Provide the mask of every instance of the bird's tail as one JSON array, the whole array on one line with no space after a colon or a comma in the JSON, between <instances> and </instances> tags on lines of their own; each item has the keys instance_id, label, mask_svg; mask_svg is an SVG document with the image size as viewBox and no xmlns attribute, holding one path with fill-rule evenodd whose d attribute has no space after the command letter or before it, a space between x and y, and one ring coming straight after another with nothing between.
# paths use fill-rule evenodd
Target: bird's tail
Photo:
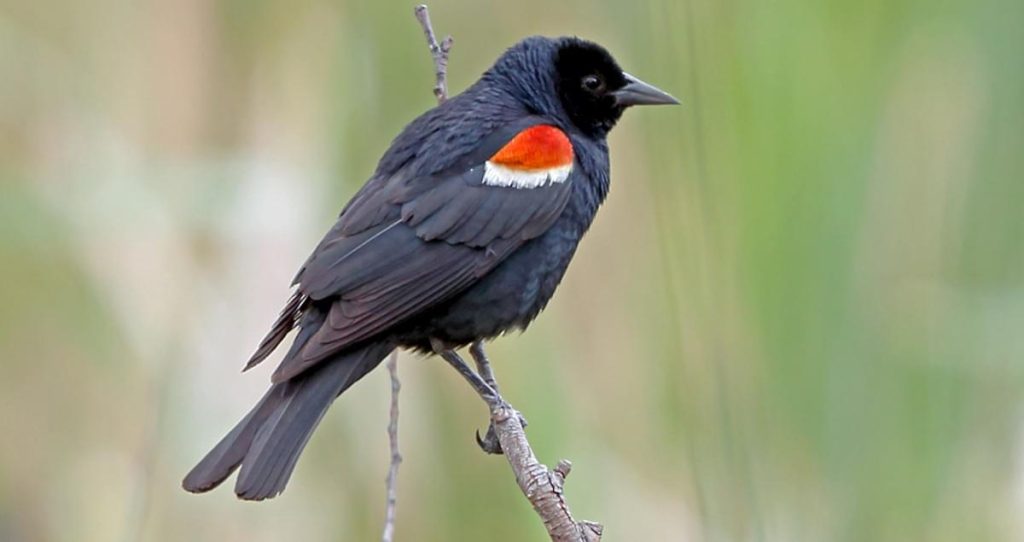
<instances>
[{"instance_id":1,"label":"bird's tail","mask_svg":"<svg viewBox=\"0 0 1024 542\"><path fill-rule=\"evenodd\" d=\"M235 491L240 498L248 500L261 500L274 497L283 491L299 457L313 431L330 405L337 396L379 364L395 346L389 342L377 342L347 351L323 362L290 380L273 385L255 407L188 474L183 481L183 488L191 492L205 492L218 486L241 464Z\"/></svg>"}]
</instances>

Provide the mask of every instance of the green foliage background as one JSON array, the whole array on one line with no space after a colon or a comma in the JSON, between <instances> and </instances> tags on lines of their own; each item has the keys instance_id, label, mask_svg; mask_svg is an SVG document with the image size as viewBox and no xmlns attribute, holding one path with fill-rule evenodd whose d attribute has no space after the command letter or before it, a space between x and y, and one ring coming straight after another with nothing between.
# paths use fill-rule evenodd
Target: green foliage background
<instances>
[{"instance_id":1,"label":"green foliage background","mask_svg":"<svg viewBox=\"0 0 1024 542\"><path fill-rule=\"evenodd\" d=\"M606 523L606 540L941 541L1024 540L1024 148L1024 4L1018 0L723 0L451 2L430 5L439 32L455 34L450 86L455 93L475 79L506 47L527 34L577 34L606 44L628 70L680 96L683 107L630 111L611 136L614 188L551 307L525 335L499 339L491 349L507 395L531 419L530 436L542 460L574 459L568 490L577 514ZM290 276L405 122L432 105L430 60L408 3L372 1L0 0L0 510L1 540L375 540L383 520L387 376L379 370L344 396L326 418L283 497L263 505L237 502L228 488L200 497L179 491L179 478L262 394L272 364L241 376L237 372L285 299ZM398 541L541 540L544 534L501 460L477 452L471 432L484 424L485 410L464 384L437 361L405 357Z\"/></svg>"}]
</instances>

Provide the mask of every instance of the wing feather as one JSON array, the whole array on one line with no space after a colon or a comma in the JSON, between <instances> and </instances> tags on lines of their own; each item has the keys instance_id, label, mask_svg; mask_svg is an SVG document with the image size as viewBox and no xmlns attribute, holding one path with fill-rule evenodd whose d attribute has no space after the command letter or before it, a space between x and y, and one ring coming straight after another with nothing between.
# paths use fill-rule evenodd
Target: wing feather
<instances>
[{"instance_id":1,"label":"wing feather","mask_svg":"<svg viewBox=\"0 0 1024 542\"><path fill-rule=\"evenodd\" d=\"M484 161L525 126L518 125L516 130L488 138L480 145L490 154L475 157L475 162L458 161L458 169L415 178L403 170L391 176L374 176L340 214L339 220L314 251L296 277L297 292L309 300L302 315L296 315L301 332L273 376L275 383L287 380L344 349L387 332L412 317L470 287L525 242L545 232L563 211L572 190L572 180L527 188L483 184Z\"/></svg>"}]
</instances>

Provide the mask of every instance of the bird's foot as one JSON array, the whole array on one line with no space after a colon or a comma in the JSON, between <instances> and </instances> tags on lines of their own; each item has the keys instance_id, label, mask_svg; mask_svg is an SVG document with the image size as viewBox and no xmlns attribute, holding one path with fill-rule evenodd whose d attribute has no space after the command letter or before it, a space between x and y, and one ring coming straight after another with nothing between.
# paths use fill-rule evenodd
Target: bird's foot
<instances>
[{"instance_id":1,"label":"bird's foot","mask_svg":"<svg viewBox=\"0 0 1024 542\"><path fill-rule=\"evenodd\" d=\"M492 420L489 425L485 435L481 437L479 431L476 432L476 440L478 445L485 453L499 455L504 454ZM527 420L517 411L513 409L522 427L525 429L528 424ZM508 406L506 402L504 406Z\"/></svg>"},{"instance_id":2,"label":"bird's foot","mask_svg":"<svg viewBox=\"0 0 1024 542\"><path fill-rule=\"evenodd\" d=\"M521 414L502 398L489 361L484 351L482 342L478 341L471 345L470 352L477 366L477 372L473 371L458 354L436 339L431 339L431 345L434 352L440 356L457 370L471 385L487 405L492 418L485 436L481 437L479 431L476 432L476 440L481 449L488 454L502 454L503 452L494 424L494 415L502 410L507 409L515 414L523 428L527 427L527 421Z\"/></svg>"}]
</instances>

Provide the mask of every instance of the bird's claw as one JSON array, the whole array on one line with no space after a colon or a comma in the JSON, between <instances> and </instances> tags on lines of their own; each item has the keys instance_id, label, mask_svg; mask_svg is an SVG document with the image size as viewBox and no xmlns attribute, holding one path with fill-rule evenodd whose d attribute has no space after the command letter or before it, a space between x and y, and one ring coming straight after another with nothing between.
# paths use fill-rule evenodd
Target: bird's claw
<instances>
[{"instance_id":1,"label":"bird's claw","mask_svg":"<svg viewBox=\"0 0 1024 542\"><path fill-rule=\"evenodd\" d=\"M497 455L503 454L503 451L500 442L494 429L493 422L489 426L485 436L482 439L478 429L476 432L476 441L481 450L488 454Z\"/></svg>"},{"instance_id":2,"label":"bird's claw","mask_svg":"<svg viewBox=\"0 0 1024 542\"><path fill-rule=\"evenodd\" d=\"M491 421L485 435L481 437L479 431L476 431L476 441L481 450L488 454L497 455L503 454L503 452L500 441L497 435L493 421ZM513 410L516 415L521 427L525 429L529 422L517 411Z\"/></svg>"}]
</instances>

